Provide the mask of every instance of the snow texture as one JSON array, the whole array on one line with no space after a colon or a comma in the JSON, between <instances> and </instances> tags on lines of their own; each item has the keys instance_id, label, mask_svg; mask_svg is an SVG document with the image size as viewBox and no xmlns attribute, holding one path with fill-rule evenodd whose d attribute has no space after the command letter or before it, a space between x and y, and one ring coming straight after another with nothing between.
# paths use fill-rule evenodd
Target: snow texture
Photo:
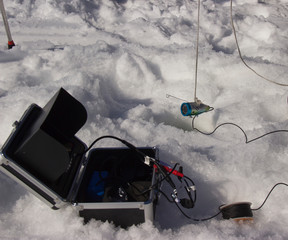
<instances>
[{"instance_id":1,"label":"snow texture","mask_svg":"<svg viewBox=\"0 0 288 240\"><path fill-rule=\"evenodd\" d=\"M182 116L180 112L181 101L173 98L166 98L166 93L192 102L194 95L194 84L197 23L197 1L183 0L71 0L12 0L4 2L12 35L16 46L7 51L5 28L0 21L0 145L2 146L12 130L12 123L20 118L26 108L32 103L42 106L62 87L84 104L88 114L88 121L76 135L88 145L96 138L108 134L123 138L137 146L157 146L160 151L160 159L171 164L178 162L184 166L184 172L196 182L198 198L195 208L184 212L194 218L204 218L214 215L222 204L244 201L250 201L254 209L262 203L272 186L278 182L288 182L287 145L287 133L274 133L247 145L243 134L238 128L228 125L219 128L213 135L207 136L192 130L191 118ZM254 213L254 224L241 225L229 220L223 220L220 215L210 221L194 222L185 218L174 205L161 198L156 214L155 224L147 223L125 229L118 228L108 222L92 221L85 225L72 206L56 211L52 210L5 175L0 172L0 239L133 239L160 240L174 239L288 239L288 209L287 205L288 187L280 186L274 191L262 209ZM245 67L239 57L230 21L230 0L201 0L197 98L214 107L214 111L200 115L195 121L195 126L203 131L210 132L220 123L231 122L240 125L251 139L271 131L288 128L287 88L267 82ZM256 0L234 0L233 5L233 17L239 44L245 61L260 74L279 83L288 83L288 0L267 0L260 3ZM98 146L116 146L115 141L103 140Z\"/></svg>"}]
</instances>

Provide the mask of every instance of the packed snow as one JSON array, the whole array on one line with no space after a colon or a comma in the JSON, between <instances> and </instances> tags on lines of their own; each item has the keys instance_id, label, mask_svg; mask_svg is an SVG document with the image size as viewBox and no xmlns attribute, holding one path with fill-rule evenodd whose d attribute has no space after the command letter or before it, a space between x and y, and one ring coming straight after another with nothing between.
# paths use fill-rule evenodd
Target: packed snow
<instances>
[{"instance_id":1,"label":"packed snow","mask_svg":"<svg viewBox=\"0 0 288 240\"><path fill-rule=\"evenodd\" d=\"M33 102L43 107L61 86L82 103L88 111L88 121L76 135L88 145L95 139L103 135L113 135L124 139L138 146L157 146L160 152L160 160L172 164L178 162L183 166L185 174L194 180L197 188L197 200L195 208L183 211L193 218L207 218L217 213L219 205L243 201L252 202L252 208L259 207L272 187L279 182L288 183L287 144L287 132L271 134L246 145L244 134L236 126L228 125L220 127L214 134L207 136L192 130L191 118L182 116L180 112L181 101L173 97L167 98L167 94L192 102L194 97L197 21L197 0L104 0L11 0L4 2L13 39L16 45L8 51L5 29L0 20L0 122L0 147L4 144L12 129L12 123L20 118L26 108ZM182 215L175 206L162 197L156 209L156 218L154 224L149 222L126 229L117 228L111 223L91 220L86 226L73 206L55 211L4 174L0 172L0 239L158 239L288 239L288 209L287 204L288 188L282 185L273 191L263 208L254 212L254 224L238 224L231 220L223 220L220 215L208 221L194 222ZM239 57L230 21L230 0L201 0L197 97L203 102L213 107L213 111L198 116L195 120L195 127L205 132L211 132L221 123L230 122L242 126L249 140L275 130L288 130L288 88L264 80L245 66ZM240 48L245 61L258 73L278 83L288 84L288 0L267 0L260 3L256 0L233 0L233 17ZM96 147L108 147L119 146L114 140L102 140Z\"/></svg>"}]
</instances>

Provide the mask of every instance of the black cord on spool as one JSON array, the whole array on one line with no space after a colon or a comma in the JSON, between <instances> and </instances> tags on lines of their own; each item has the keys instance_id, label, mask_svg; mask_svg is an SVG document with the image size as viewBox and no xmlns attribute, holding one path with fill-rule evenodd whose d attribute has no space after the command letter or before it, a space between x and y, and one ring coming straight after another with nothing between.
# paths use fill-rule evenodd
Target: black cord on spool
<instances>
[{"instance_id":1,"label":"black cord on spool","mask_svg":"<svg viewBox=\"0 0 288 240\"><path fill-rule=\"evenodd\" d=\"M220 210L222 214L223 219L227 219L244 220L251 220L253 219L253 215L250 205L251 207L251 203L249 202L239 202L237 203L229 204L220 206Z\"/></svg>"}]
</instances>

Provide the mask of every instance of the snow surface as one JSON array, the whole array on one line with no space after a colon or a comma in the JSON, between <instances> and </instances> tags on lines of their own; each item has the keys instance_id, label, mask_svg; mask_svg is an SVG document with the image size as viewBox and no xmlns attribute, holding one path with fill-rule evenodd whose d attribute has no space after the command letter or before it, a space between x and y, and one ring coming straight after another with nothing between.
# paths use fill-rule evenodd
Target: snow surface
<instances>
[{"instance_id":1,"label":"snow surface","mask_svg":"<svg viewBox=\"0 0 288 240\"><path fill-rule=\"evenodd\" d=\"M255 209L262 203L272 186L278 182L288 182L287 145L287 133L277 133L248 144L240 130L232 126L222 126L210 137L191 130L191 119L182 117L179 109L182 102L172 98L166 98L166 94L193 101L195 64L197 17L197 0L124 0L120 1L80 0L4 0L12 35L17 47L7 51L7 42L4 26L0 28L0 83L0 145L4 144L12 129L11 124L20 118L25 109L32 103L43 106L61 86L83 103L89 113L88 121L76 135L88 145L97 137L108 134L123 138L137 146L157 146L160 151L160 159L169 163L178 162L184 166L184 172L196 182L198 199L195 209L185 211L193 218L205 218L216 214L221 204L243 201L250 201ZM147 223L124 230L115 227L111 224L93 221L85 225L72 206L55 212L1 172L0 177L0 239L155 239L288 239L287 199L288 188L283 186L277 187L261 210L254 212L254 225L241 225L218 217L206 222L193 222L185 218L174 205L161 198L157 211L155 224ZM230 122L240 125L251 139L273 130L288 129L287 88L270 83L262 79L246 68L239 58L230 22L230 0L202 0L197 97L216 109L212 112L201 115L195 121L196 127L207 132L212 131L219 123ZM287 83L288 65L288 0L268 0L262 4L254 0L235 0L233 4L233 14L240 48L247 63L264 76L280 83ZM116 141L104 140L98 146L117 146Z\"/></svg>"}]
</instances>

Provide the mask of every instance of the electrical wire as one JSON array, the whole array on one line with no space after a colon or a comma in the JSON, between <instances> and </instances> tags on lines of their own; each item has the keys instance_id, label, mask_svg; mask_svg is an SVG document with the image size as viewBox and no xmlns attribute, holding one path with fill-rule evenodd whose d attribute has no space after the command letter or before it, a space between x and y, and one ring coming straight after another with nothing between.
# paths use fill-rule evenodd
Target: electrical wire
<instances>
[{"instance_id":1,"label":"electrical wire","mask_svg":"<svg viewBox=\"0 0 288 240\"><path fill-rule=\"evenodd\" d=\"M170 176L175 169L176 169L177 165L178 165L180 164L176 163L170 172L160 180L159 180L151 186L145 190L139 193L138 195L142 195L152 190L158 186L165 180L166 180L167 176ZM166 196L168 195L164 196L167 198Z\"/></svg>"},{"instance_id":2,"label":"electrical wire","mask_svg":"<svg viewBox=\"0 0 288 240\"><path fill-rule=\"evenodd\" d=\"M174 200L172 200L168 197L166 193L159 189L158 188L158 192L162 194L166 199L168 202L173 203L174 203Z\"/></svg>"},{"instance_id":3,"label":"electrical wire","mask_svg":"<svg viewBox=\"0 0 288 240\"><path fill-rule=\"evenodd\" d=\"M216 217L221 213L223 213L223 212L221 209L219 212L212 216L207 218L198 219L192 218L183 211L179 205L174 200L174 202L179 210L185 217L194 221L205 221L210 220ZM276 184L275 184L269 192L266 197L262 204L257 208L250 209L253 211L257 211L261 209L265 204L268 199L273 191L277 186L283 185L287 187L288 187L288 184L286 183L280 182ZM220 205L219 209L221 207Z\"/></svg>"},{"instance_id":4,"label":"electrical wire","mask_svg":"<svg viewBox=\"0 0 288 240\"><path fill-rule=\"evenodd\" d=\"M231 24L235 40L239 55L239 56L241 60L244 64L244 65L258 76L263 79L267 81L275 84L278 85L287 87L288 85L288 84L279 83L277 82L267 78L261 75L257 72L251 67L247 64L242 56L242 54L239 45L236 33L236 30L234 25L233 14L233 10L232 12L233 6L233 0L230 0L230 12Z\"/></svg>"},{"instance_id":5,"label":"electrical wire","mask_svg":"<svg viewBox=\"0 0 288 240\"><path fill-rule=\"evenodd\" d=\"M222 126L227 125L231 125L236 127L240 129L244 135L245 139L245 143L247 144L262 138L268 135L276 133L284 132L288 132L288 130L277 130L269 132L257 137L250 140L248 140L247 134L245 132L240 126L234 123L229 122L225 123L223 123L219 125L211 132L207 133L200 130L194 127L194 122L196 117L195 115L192 119L192 130L195 130L202 134L207 135L211 135L216 132L216 130Z\"/></svg>"},{"instance_id":6,"label":"electrical wire","mask_svg":"<svg viewBox=\"0 0 288 240\"><path fill-rule=\"evenodd\" d=\"M217 126L212 132L208 133L203 132L198 129L194 127L194 122L196 117L195 115L192 119L192 129L197 131L205 135L211 135L220 127L226 125L231 125L236 127L240 129L244 135L245 139L245 143L247 144L262 138L268 135L281 132L288 132L288 130L277 130L269 132L253 139L249 140L248 139L247 135L243 129L238 125L234 123L226 122L228 123L223 123ZM252 211L256 211L262 208L275 188L280 185L283 185L288 187L288 184L280 182L280 183L275 184L269 192L266 197L262 204L257 208L251 209ZM215 217L222 212L220 211L219 213L215 215ZM212 216L210 219L213 218ZM178 207L179 209L179 206Z\"/></svg>"},{"instance_id":7,"label":"electrical wire","mask_svg":"<svg viewBox=\"0 0 288 240\"><path fill-rule=\"evenodd\" d=\"M262 208L268 199L272 192L277 186L282 185L287 186L288 188L288 184L281 182L276 184L275 184L269 192L266 197L262 204L257 208L251 209L252 211L256 211Z\"/></svg>"},{"instance_id":8,"label":"electrical wire","mask_svg":"<svg viewBox=\"0 0 288 240\"><path fill-rule=\"evenodd\" d=\"M187 218L193 221L207 221L212 219L218 216L221 212L222 211L220 211L214 215L211 216L206 218L202 218L196 219L198 218L193 218L188 215L183 211L179 205L179 204L174 201L175 204L180 212Z\"/></svg>"},{"instance_id":9,"label":"electrical wire","mask_svg":"<svg viewBox=\"0 0 288 240\"><path fill-rule=\"evenodd\" d=\"M90 145L81 155L83 155L87 153L89 151L90 151L93 146L99 141L106 138L114 139L118 141L119 141L125 145L129 148L135 151L144 158L147 156L143 153L143 152L139 150L132 144L123 139L110 135L106 135L102 136L93 141ZM157 164L156 162L155 164Z\"/></svg>"},{"instance_id":10,"label":"electrical wire","mask_svg":"<svg viewBox=\"0 0 288 240\"><path fill-rule=\"evenodd\" d=\"M193 180L188 177L184 175L184 180L187 186L189 186L189 185L186 180L186 179L189 180L192 184L192 186L195 186L195 184ZM193 200L195 204L197 199L197 194L196 189L192 192L194 192L194 200Z\"/></svg>"},{"instance_id":11,"label":"electrical wire","mask_svg":"<svg viewBox=\"0 0 288 240\"><path fill-rule=\"evenodd\" d=\"M106 136L102 136L94 140L90 145L82 154L86 154L97 142L103 139L108 138L114 139L119 141L122 142L122 139L119 138L111 135L104 135Z\"/></svg>"}]
</instances>

